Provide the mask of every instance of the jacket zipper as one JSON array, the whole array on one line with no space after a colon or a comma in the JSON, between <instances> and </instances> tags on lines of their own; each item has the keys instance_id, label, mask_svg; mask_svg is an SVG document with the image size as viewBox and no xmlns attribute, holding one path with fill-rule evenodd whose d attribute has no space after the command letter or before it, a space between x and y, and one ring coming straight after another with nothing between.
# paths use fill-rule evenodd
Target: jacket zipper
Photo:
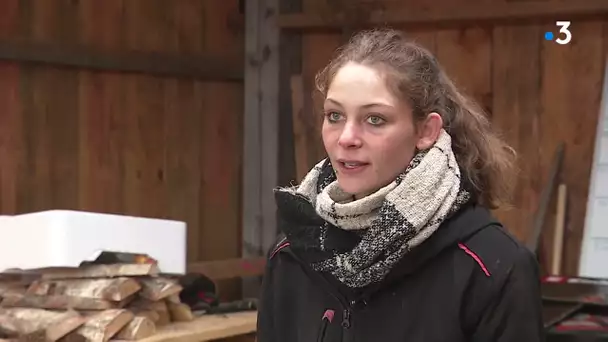
<instances>
[{"instance_id":1,"label":"jacket zipper","mask_svg":"<svg viewBox=\"0 0 608 342\"><path fill-rule=\"evenodd\" d=\"M343 316L341 324L343 329L343 335L342 342L349 342L354 340L354 336L351 328L352 326L352 307L345 298L336 294L331 290L331 286L328 282L324 277L317 273L312 273L315 271L308 271L308 272L321 279L325 289L334 299L339 302L343 311ZM308 265L296 255L291 251L287 253L290 255L297 261L304 266L304 269L308 269Z\"/></svg>"},{"instance_id":2,"label":"jacket zipper","mask_svg":"<svg viewBox=\"0 0 608 342\"><path fill-rule=\"evenodd\" d=\"M343 317L342 326L344 329L349 329L350 327L351 322L350 321L350 310L348 309L344 309L343 313Z\"/></svg>"},{"instance_id":3,"label":"jacket zipper","mask_svg":"<svg viewBox=\"0 0 608 342\"><path fill-rule=\"evenodd\" d=\"M345 310L344 308L342 324L343 332L343 336L342 341L345 342L353 341L354 340L353 336L353 332L351 328L352 326L351 309L352 308L348 307Z\"/></svg>"},{"instance_id":4,"label":"jacket zipper","mask_svg":"<svg viewBox=\"0 0 608 342\"><path fill-rule=\"evenodd\" d=\"M338 302L339 302L343 311L343 315L341 324L343 331L343 336L342 341L345 342L352 341L353 339L351 331L352 323L352 307L348 303L346 299L341 296L339 296L332 291L331 290L331 286L326 279L319 275L317 275L322 281L326 288L326 291Z\"/></svg>"},{"instance_id":5,"label":"jacket zipper","mask_svg":"<svg viewBox=\"0 0 608 342\"><path fill-rule=\"evenodd\" d=\"M349 342L354 340L352 331L351 326L352 328L352 308L345 299L340 296L336 295L334 292L329 289L330 285L323 277L320 277L325 285L328 287L327 292L335 299L339 302L343 311L342 321L341 324L343 332L342 335L342 342Z\"/></svg>"}]
</instances>

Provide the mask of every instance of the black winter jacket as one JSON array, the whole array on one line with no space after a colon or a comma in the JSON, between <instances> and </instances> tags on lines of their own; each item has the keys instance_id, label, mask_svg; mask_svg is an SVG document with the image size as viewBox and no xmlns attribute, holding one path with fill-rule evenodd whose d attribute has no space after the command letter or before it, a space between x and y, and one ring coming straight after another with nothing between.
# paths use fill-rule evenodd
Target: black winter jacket
<instances>
[{"instance_id":1,"label":"black winter jacket","mask_svg":"<svg viewBox=\"0 0 608 342\"><path fill-rule=\"evenodd\" d=\"M541 314L540 283L536 260L530 252L507 233L485 208L471 205L447 221L428 239L405 256L382 282L356 291L346 287L330 274L311 270L310 261L319 257L312 251L299 247L283 235L269 252L258 316L258 342L521 342L545 341ZM307 218L284 208L284 204L279 203L280 225L307 225ZM344 242L353 244L354 238L344 237Z\"/></svg>"}]
</instances>

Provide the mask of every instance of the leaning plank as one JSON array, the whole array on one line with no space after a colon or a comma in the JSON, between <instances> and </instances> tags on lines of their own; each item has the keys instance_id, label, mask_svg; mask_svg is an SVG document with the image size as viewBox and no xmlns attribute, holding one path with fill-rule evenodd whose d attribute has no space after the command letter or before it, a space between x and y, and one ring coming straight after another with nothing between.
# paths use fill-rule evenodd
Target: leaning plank
<instances>
[{"instance_id":1,"label":"leaning plank","mask_svg":"<svg viewBox=\"0 0 608 342\"><path fill-rule=\"evenodd\" d=\"M119 331L115 338L119 340L130 340L130 341L142 339L153 335L156 331L156 326L152 320L146 316L142 316L136 315L124 328Z\"/></svg>"},{"instance_id":2,"label":"leaning plank","mask_svg":"<svg viewBox=\"0 0 608 342\"><path fill-rule=\"evenodd\" d=\"M84 322L85 318L75 311L71 310L60 312L31 308L4 308L0 310L0 328L4 334L16 336L21 340L34 341L32 340L56 341L81 326Z\"/></svg>"},{"instance_id":3,"label":"leaning plank","mask_svg":"<svg viewBox=\"0 0 608 342\"><path fill-rule=\"evenodd\" d=\"M60 295L95 298L113 301L122 301L127 299L142 288L137 281L131 278L121 277L120 278L104 279L85 279L63 280L40 280L33 283L28 289L27 294L44 295Z\"/></svg>"},{"instance_id":4,"label":"leaning plank","mask_svg":"<svg viewBox=\"0 0 608 342\"><path fill-rule=\"evenodd\" d=\"M44 270L42 274L42 279L64 279L87 278L106 278L125 277L148 276L157 276L160 270L156 264L111 264L103 265L91 265L74 268L62 268L52 269L52 268Z\"/></svg>"},{"instance_id":5,"label":"leaning plank","mask_svg":"<svg viewBox=\"0 0 608 342\"><path fill-rule=\"evenodd\" d=\"M19 293L8 293L5 294L1 303L2 307L14 307L35 308L59 310L61 309L90 310L102 310L120 307L121 302L115 302L97 298L79 297L64 295L42 295Z\"/></svg>"},{"instance_id":6,"label":"leaning plank","mask_svg":"<svg viewBox=\"0 0 608 342\"><path fill-rule=\"evenodd\" d=\"M84 337L87 342L106 342L112 338L134 318L134 314L129 311L124 309L110 309L104 311L98 312L88 316L85 323L75 331L66 336L65 342L72 342L81 338Z\"/></svg>"},{"instance_id":7,"label":"leaning plank","mask_svg":"<svg viewBox=\"0 0 608 342\"><path fill-rule=\"evenodd\" d=\"M140 281L142 288L140 295L145 298L153 301L157 301L180 293L183 287L176 282L178 281L162 277L158 278L148 278L140 279Z\"/></svg>"}]
</instances>

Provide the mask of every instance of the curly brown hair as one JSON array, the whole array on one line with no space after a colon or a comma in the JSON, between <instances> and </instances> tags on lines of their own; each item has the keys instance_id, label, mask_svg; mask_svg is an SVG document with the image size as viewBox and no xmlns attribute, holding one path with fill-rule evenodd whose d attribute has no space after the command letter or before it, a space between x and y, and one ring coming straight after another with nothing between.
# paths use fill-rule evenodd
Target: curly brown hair
<instances>
[{"instance_id":1,"label":"curly brown hair","mask_svg":"<svg viewBox=\"0 0 608 342\"><path fill-rule=\"evenodd\" d=\"M400 98L405 100L412 109L414 120L421 120L434 111L442 116L445 130L451 135L454 153L465 177L470 181L480 202L493 209L510 203L516 172L515 162L516 153L492 128L486 114L479 104L459 90L440 65L432 53L414 42L409 40L399 31L391 29L376 29L358 32L349 42L337 50L337 54L324 69L318 73L315 80L317 89L324 98L333 78L339 69L349 61L373 67L382 72L391 90Z\"/></svg>"}]
</instances>

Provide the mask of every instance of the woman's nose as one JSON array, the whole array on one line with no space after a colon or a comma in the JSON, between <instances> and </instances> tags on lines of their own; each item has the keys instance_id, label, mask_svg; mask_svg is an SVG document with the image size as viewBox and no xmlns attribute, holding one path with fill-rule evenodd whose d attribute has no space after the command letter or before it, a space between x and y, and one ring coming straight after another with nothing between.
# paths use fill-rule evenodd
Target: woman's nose
<instances>
[{"instance_id":1,"label":"woman's nose","mask_svg":"<svg viewBox=\"0 0 608 342\"><path fill-rule=\"evenodd\" d=\"M344 148L353 148L360 147L362 142L360 135L359 129L354 124L348 123L345 124L341 133L338 141L338 145Z\"/></svg>"}]
</instances>

